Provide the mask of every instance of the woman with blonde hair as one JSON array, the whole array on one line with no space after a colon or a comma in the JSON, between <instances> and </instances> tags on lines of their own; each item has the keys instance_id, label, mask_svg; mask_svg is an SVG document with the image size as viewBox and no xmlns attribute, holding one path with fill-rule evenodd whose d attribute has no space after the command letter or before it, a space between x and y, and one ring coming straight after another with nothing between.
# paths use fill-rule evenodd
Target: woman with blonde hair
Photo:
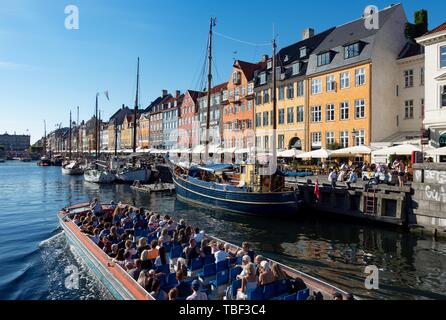
<instances>
[{"instance_id":1,"label":"woman with blonde hair","mask_svg":"<svg viewBox=\"0 0 446 320\"><path fill-rule=\"evenodd\" d=\"M275 263L274 263L271 268L274 276L274 279L277 281L285 280L288 278L286 274L282 269L279 264Z\"/></svg>"},{"instance_id":2,"label":"woman with blonde hair","mask_svg":"<svg viewBox=\"0 0 446 320\"><path fill-rule=\"evenodd\" d=\"M247 300L247 297L248 299L250 293L254 291L258 286L258 276L257 278L255 267L253 263L250 263L245 266L246 274L246 276L241 279L241 288L238 290L237 295L237 300Z\"/></svg>"},{"instance_id":3,"label":"woman with blonde hair","mask_svg":"<svg viewBox=\"0 0 446 320\"><path fill-rule=\"evenodd\" d=\"M269 262L265 260L260 263L260 269L259 282L261 286L272 283L275 281L274 275L270 268L269 263Z\"/></svg>"}]
</instances>

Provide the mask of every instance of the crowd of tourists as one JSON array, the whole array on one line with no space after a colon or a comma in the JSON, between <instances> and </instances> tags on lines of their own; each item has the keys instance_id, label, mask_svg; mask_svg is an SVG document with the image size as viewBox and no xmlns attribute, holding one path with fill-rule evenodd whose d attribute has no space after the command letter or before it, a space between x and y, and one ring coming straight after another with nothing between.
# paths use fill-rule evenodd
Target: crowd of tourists
<instances>
[{"instance_id":1,"label":"crowd of tourists","mask_svg":"<svg viewBox=\"0 0 446 320\"><path fill-rule=\"evenodd\" d=\"M161 215L142 208L138 209L113 202L104 210L98 199L94 199L90 204L90 210L72 217L73 222L118 265L123 269L157 300L208 300L209 289L195 276L191 277L190 273L192 261L199 259L217 264L222 261L228 261L229 266L241 270L235 278L241 280L241 286L235 295L228 294L230 290L226 290L225 299L246 300L251 292L257 288L285 279L290 279L277 262L272 264L266 259L260 255L256 255L251 246L248 242L244 242L238 251L233 250L229 244L207 238L203 230L189 225L182 219L177 222L169 215ZM306 288L305 283L299 278L290 280L289 292L296 292ZM307 299L323 300L322 294L314 292ZM175 259L171 259L171 251L175 248L180 248L180 253ZM343 299L342 295L338 294L332 299ZM175 276L174 281L165 277Z\"/></svg>"}]
</instances>

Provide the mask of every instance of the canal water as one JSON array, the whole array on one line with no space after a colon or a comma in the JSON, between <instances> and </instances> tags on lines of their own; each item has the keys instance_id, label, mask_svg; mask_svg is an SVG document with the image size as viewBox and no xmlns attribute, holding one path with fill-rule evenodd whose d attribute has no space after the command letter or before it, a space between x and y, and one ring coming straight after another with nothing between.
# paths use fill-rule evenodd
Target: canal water
<instances>
[{"instance_id":1,"label":"canal water","mask_svg":"<svg viewBox=\"0 0 446 320\"><path fill-rule=\"evenodd\" d=\"M381 299L446 299L446 243L374 226L323 219L317 216L290 220L250 217L189 206L178 201L174 196L146 195L134 193L127 185L99 186L85 182L82 177L62 176L60 167L39 168L35 162L27 163L9 161L0 165L0 299L111 299L110 295L81 262L75 252L67 243L58 225L56 214L61 207L99 197L102 202L121 201L182 218L211 234L236 244L247 241L253 244L257 252L320 278L364 298ZM364 285L365 277L364 268L372 264L379 268L379 290L368 291ZM78 270L80 277L78 286L67 285L67 276L74 270Z\"/></svg>"}]
</instances>

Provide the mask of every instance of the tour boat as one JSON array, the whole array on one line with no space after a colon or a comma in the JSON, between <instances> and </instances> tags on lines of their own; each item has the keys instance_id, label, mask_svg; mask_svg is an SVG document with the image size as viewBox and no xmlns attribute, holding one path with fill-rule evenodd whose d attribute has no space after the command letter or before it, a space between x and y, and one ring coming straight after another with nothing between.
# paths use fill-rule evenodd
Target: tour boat
<instances>
[{"instance_id":1,"label":"tour boat","mask_svg":"<svg viewBox=\"0 0 446 320\"><path fill-rule=\"evenodd\" d=\"M120 265L116 263L80 229L73 220L75 215L84 216L90 211L90 205L86 202L61 209L58 214L58 219L67 239L91 271L112 295L116 300L156 300L127 273ZM325 300L331 300L334 293L338 293L347 298L348 293L324 281L270 259L266 258L270 265L277 263L288 278L257 288L250 296L250 300L305 300L315 293L320 293ZM241 268L236 266L239 262L239 258L235 258L235 264L231 259L227 259L227 264L206 263L206 259L196 258L190 265L187 283L195 279L199 280L203 289L209 284L208 300L222 300L226 297L225 290L228 286L233 293L240 284L240 280L236 280L236 276L241 272ZM168 272L163 272L161 289L165 292L177 284L175 277L175 268L167 264ZM290 294L288 285L292 279L299 279L298 281L304 284L304 288ZM210 235L205 235L206 239L210 241L214 240L219 242L228 243L230 252L237 252L242 248ZM179 246L173 246L168 249L170 259L176 259L181 255L183 248ZM111 218L114 208L109 205L102 205L102 211L105 216Z\"/></svg>"},{"instance_id":2,"label":"tour boat","mask_svg":"<svg viewBox=\"0 0 446 320\"><path fill-rule=\"evenodd\" d=\"M41 157L39 161L37 163L38 166L45 167L51 166L51 161L48 157L44 156L42 157Z\"/></svg>"}]
</instances>

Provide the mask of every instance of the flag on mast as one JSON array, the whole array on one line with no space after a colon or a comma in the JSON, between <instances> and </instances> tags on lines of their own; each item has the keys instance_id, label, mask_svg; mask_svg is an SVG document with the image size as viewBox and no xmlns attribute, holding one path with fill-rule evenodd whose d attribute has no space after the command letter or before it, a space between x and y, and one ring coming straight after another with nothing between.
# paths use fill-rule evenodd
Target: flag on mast
<instances>
[{"instance_id":1,"label":"flag on mast","mask_svg":"<svg viewBox=\"0 0 446 320\"><path fill-rule=\"evenodd\" d=\"M314 188L314 195L316 196L317 200L320 200L320 193L318 180L317 178Z\"/></svg>"},{"instance_id":2,"label":"flag on mast","mask_svg":"<svg viewBox=\"0 0 446 320\"><path fill-rule=\"evenodd\" d=\"M104 94L108 101L110 101L109 96L109 91L108 90L104 92Z\"/></svg>"}]
</instances>

